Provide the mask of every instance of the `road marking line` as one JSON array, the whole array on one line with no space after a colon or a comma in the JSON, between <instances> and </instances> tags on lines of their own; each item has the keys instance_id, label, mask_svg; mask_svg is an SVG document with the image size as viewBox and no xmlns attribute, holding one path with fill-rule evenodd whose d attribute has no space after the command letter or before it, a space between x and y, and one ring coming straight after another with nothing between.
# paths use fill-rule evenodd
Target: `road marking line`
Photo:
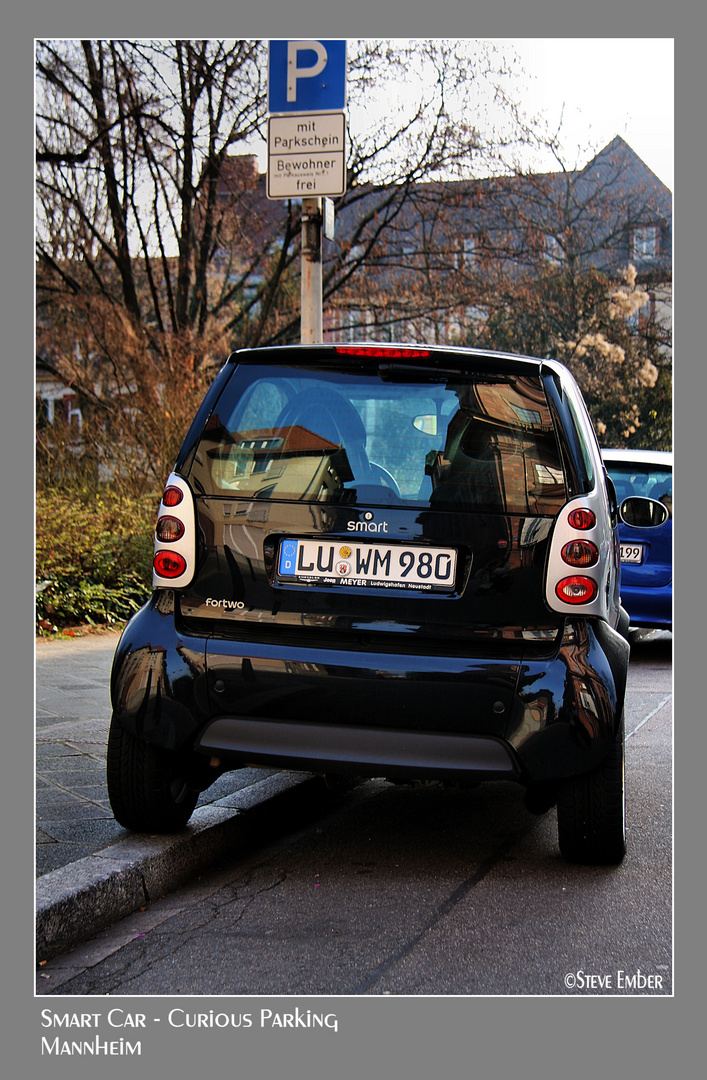
<instances>
[{"instance_id":1,"label":"road marking line","mask_svg":"<svg viewBox=\"0 0 707 1080\"><path fill-rule=\"evenodd\" d=\"M671 693L664 698L656 708L655 708L631 731L626 736L626 740L634 734L659 711L660 711L667 702L671 700L673 695Z\"/></svg>"}]
</instances>

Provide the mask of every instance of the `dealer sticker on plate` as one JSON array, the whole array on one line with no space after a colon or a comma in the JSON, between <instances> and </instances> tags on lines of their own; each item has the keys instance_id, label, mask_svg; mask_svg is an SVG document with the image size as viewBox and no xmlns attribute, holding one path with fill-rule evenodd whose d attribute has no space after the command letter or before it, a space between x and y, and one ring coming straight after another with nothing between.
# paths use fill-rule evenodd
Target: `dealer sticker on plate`
<instances>
[{"instance_id":1,"label":"dealer sticker on plate","mask_svg":"<svg viewBox=\"0 0 707 1080\"><path fill-rule=\"evenodd\" d=\"M422 591L451 592L454 587L456 568L456 550L416 545L411 546L364 543L332 542L301 539L286 539L281 542L278 566L278 580L285 583L329 585L345 585L351 587L378 587Z\"/></svg>"}]
</instances>

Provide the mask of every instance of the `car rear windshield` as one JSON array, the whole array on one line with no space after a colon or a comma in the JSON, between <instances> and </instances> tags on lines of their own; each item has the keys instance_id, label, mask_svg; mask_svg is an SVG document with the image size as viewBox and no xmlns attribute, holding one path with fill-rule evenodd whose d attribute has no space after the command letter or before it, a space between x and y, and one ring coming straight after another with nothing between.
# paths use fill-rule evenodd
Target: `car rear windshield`
<instances>
[{"instance_id":1,"label":"car rear windshield","mask_svg":"<svg viewBox=\"0 0 707 1080\"><path fill-rule=\"evenodd\" d=\"M567 496L551 416L540 378L535 374L434 374L407 369L390 377L376 367L352 370L340 360L322 365L273 366L248 362L237 366L205 428L192 463L190 476L197 491L205 495L267 500L376 505L404 505L426 509L461 509L524 515L555 515Z\"/></svg>"},{"instance_id":2,"label":"car rear windshield","mask_svg":"<svg viewBox=\"0 0 707 1080\"><path fill-rule=\"evenodd\" d=\"M641 496L651 498L655 500L668 499L672 500L672 467L645 462L609 462L605 466L615 486L619 503L629 496Z\"/></svg>"}]
</instances>

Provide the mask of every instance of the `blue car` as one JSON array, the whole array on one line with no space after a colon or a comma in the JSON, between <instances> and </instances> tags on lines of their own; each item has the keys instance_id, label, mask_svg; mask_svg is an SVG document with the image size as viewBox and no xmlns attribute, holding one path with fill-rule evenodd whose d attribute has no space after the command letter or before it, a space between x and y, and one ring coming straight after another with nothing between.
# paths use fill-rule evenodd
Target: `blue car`
<instances>
[{"instance_id":1,"label":"blue car","mask_svg":"<svg viewBox=\"0 0 707 1080\"><path fill-rule=\"evenodd\" d=\"M668 519L662 525L643 528L619 524L619 535L621 558L621 600L628 613L632 627L672 630L672 482L673 452L638 450L603 449L601 453L608 473L615 486L619 505L630 496L642 496L661 502L669 512Z\"/></svg>"}]
</instances>

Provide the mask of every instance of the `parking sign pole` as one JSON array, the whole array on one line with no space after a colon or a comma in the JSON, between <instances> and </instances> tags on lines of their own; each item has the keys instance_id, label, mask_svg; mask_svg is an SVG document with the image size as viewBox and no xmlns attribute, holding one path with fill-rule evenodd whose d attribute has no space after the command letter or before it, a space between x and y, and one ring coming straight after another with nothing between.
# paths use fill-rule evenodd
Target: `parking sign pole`
<instances>
[{"instance_id":1,"label":"parking sign pole","mask_svg":"<svg viewBox=\"0 0 707 1080\"><path fill-rule=\"evenodd\" d=\"M321 198L306 198L302 200L301 281L301 344L321 343L323 339L322 296L322 202Z\"/></svg>"}]
</instances>

